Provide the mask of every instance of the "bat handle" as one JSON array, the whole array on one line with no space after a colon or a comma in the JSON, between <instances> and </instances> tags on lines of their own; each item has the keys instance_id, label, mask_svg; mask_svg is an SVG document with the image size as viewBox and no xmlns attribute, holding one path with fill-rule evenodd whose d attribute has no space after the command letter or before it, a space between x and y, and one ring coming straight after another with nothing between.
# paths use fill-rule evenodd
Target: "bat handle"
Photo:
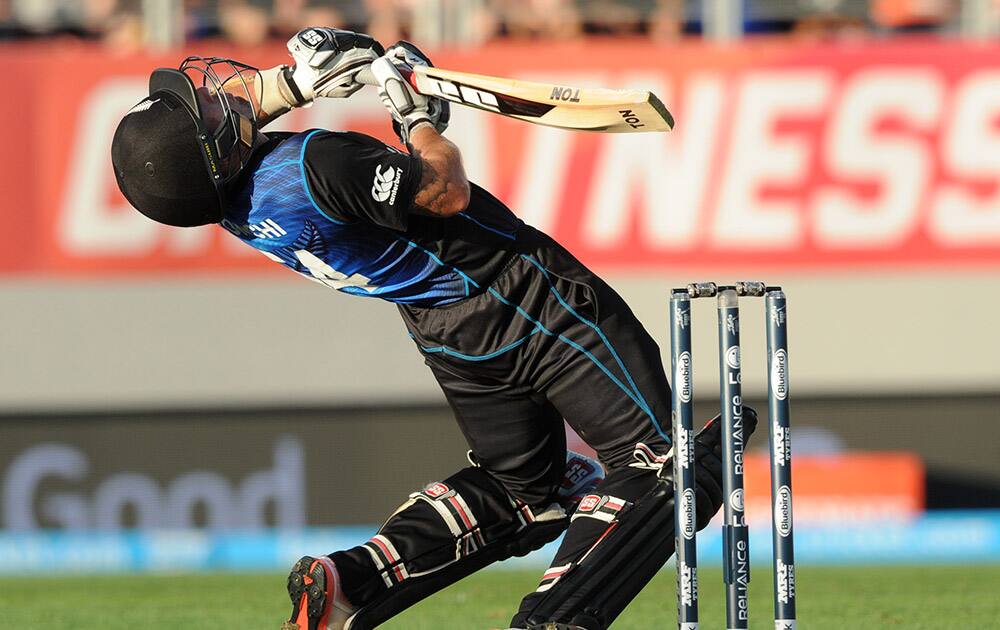
<instances>
[{"instance_id":1,"label":"bat handle","mask_svg":"<svg viewBox=\"0 0 1000 630\"><path fill-rule=\"evenodd\" d=\"M355 80L359 83L366 85L377 85L377 81L373 75L370 66L366 66L355 75ZM415 90L419 91L416 81L416 73L406 69L397 67L401 75Z\"/></svg>"},{"instance_id":2,"label":"bat handle","mask_svg":"<svg viewBox=\"0 0 1000 630\"><path fill-rule=\"evenodd\" d=\"M354 76L356 81L365 85L375 85L378 83L375 79L371 70L370 66L366 66Z\"/></svg>"}]
</instances>

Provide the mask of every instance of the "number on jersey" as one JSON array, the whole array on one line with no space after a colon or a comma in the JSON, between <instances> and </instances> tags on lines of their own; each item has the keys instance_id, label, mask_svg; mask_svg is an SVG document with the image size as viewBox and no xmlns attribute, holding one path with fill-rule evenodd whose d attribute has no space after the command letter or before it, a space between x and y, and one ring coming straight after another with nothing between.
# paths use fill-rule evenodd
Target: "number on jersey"
<instances>
[{"instance_id":1,"label":"number on jersey","mask_svg":"<svg viewBox=\"0 0 1000 630\"><path fill-rule=\"evenodd\" d=\"M347 275L334 269L328 264L307 250L301 249L294 252L296 258L309 272L312 280L335 289L340 289L350 286L362 289L370 293L378 288L369 284L369 278L359 274ZM274 254L264 251L264 255L280 263L285 264L284 260Z\"/></svg>"}]
</instances>

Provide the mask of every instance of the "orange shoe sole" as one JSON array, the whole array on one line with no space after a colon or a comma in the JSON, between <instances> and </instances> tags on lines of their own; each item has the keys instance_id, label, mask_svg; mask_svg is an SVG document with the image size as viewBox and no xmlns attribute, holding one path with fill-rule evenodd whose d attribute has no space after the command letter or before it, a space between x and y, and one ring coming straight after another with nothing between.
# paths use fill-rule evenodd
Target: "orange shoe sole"
<instances>
[{"instance_id":1,"label":"orange shoe sole","mask_svg":"<svg viewBox=\"0 0 1000 630\"><path fill-rule=\"evenodd\" d=\"M315 558L304 555L293 567L288 577L287 589L293 608L289 620L283 624L282 630L325 630L330 614L330 605L334 600L335 580L327 579L335 570L331 561L327 557Z\"/></svg>"}]
</instances>

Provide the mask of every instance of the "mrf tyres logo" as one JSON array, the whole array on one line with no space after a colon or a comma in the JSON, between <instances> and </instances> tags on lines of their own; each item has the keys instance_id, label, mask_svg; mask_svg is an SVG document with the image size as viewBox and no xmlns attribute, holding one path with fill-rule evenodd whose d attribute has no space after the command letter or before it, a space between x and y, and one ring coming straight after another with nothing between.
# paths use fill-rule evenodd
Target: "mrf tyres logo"
<instances>
[{"instance_id":1,"label":"mrf tyres logo","mask_svg":"<svg viewBox=\"0 0 1000 630\"><path fill-rule=\"evenodd\" d=\"M795 597L795 584L794 565L790 565L786 564L779 559L776 563L777 596L780 603L787 604Z\"/></svg>"},{"instance_id":2,"label":"mrf tyres logo","mask_svg":"<svg viewBox=\"0 0 1000 630\"><path fill-rule=\"evenodd\" d=\"M697 568L691 566L686 563L682 562L680 569L680 587L678 591L678 598L680 605L688 607L693 606L698 593Z\"/></svg>"},{"instance_id":3,"label":"mrf tyres logo","mask_svg":"<svg viewBox=\"0 0 1000 630\"><path fill-rule=\"evenodd\" d=\"M402 174L402 169L391 166L387 166L383 169L382 165L375 166L375 174L371 193L374 199L379 202L384 202L388 201L388 205L392 206L395 201Z\"/></svg>"},{"instance_id":4,"label":"mrf tyres logo","mask_svg":"<svg viewBox=\"0 0 1000 630\"><path fill-rule=\"evenodd\" d=\"M693 431L679 428L676 434L677 442L674 450L675 454L675 461L682 469L688 469L694 464L694 450L692 446L693 438Z\"/></svg>"},{"instance_id":5,"label":"mrf tyres logo","mask_svg":"<svg viewBox=\"0 0 1000 630\"><path fill-rule=\"evenodd\" d=\"M791 453L790 434L790 428L781 426L776 420L772 424L773 439L777 460L776 461L779 466L785 466L790 464Z\"/></svg>"}]
</instances>

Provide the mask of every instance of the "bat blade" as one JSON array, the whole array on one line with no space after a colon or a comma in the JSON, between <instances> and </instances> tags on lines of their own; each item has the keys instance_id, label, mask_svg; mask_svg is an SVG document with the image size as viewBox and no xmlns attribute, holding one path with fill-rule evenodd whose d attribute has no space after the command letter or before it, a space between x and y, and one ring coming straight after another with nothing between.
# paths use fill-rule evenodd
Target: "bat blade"
<instances>
[{"instance_id":1,"label":"bat blade","mask_svg":"<svg viewBox=\"0 0 1000 630\"><path fill-rule=\"evenodd\" d=\"M672 130L674 123L672 115L655 95L647 91L568 87L563 85L532 82L467 73L431 67L417 66L410 81L420 93L533 123L567 129L627 133Z\"/></svg>"}]
</instances>

